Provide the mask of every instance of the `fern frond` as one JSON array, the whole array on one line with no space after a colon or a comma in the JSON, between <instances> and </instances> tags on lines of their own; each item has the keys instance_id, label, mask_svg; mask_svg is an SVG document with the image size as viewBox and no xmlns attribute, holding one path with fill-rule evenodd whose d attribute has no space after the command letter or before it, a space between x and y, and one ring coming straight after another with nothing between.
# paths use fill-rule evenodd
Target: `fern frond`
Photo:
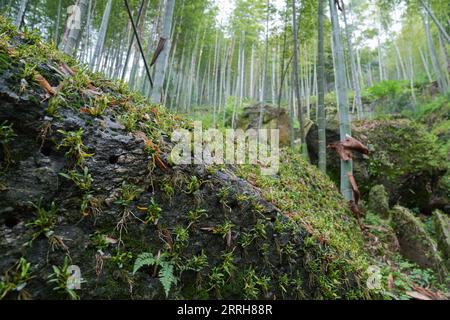
<instances>
[{"instance_id":1,"label":"fern frond","mask_svg":"<svg viewBox=\"0 0 450 320\"><path fill-rule=\"evenodd\" d=\"M137 258L135 262L133 270L133 274L134 274L140 269L144 266L156 265L157 261L153 255L152 253L141 253Z\"/></svg>"},{"instance_id":2,"label":"fern frond","mask_svg":"<svg viewBox=\"0 0 450 320\"><path fill-rule=\"evenodd\" d=\"M168 297L172 284L175 285L177 284L178 280L175 276L173 272L174 270L173 265L166 262L162 263L161 264L161 268L158 275L159 275L159 279L164 289L166 296L167 297Z\"/></svg>"}]
</instances>

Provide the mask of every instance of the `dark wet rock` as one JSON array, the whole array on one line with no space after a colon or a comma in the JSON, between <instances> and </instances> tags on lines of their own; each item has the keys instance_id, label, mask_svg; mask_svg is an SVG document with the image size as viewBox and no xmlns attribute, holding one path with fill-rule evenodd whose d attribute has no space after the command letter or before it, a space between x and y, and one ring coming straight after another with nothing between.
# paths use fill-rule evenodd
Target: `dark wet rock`
<instances>
[{"instance_id":1,"label":"dark wet rock","mask_svg":"<svg viewBox=\"0 0 450 320\"><path fill-rule=\"evenodd\" d=\"M416 263L423 268L429 268L433 270L438 274L442 281L446 279L448 272L438 251L436 244L431 237L427 234L418 218L416 218L412 212L405 208L400 206L395 206L390 212L394 229L398 239L400 247L400 253L406 258Z\"/></svg>"},{"instance_id":2,"label":"dark wet rock","mask_svg":"<svg viewBox=\"0 0 450 320\"><path fill-rule=\"evenodd\" d=\"M383 185L377 185L373 187L372 187L369 193L368 206L369 210L379 215L383 218L385 218L385 219L389 217L389 209L388 196L385 189Z\"/></svg>"},{"instance_id":3,"label":"dark wet rock","mask_svg":"<svg viewBox=\"0 0 450 320\"><path fill-rule=\"evenodd\" d=\"M445 263L448 269L450 269L450 218L439 210L436 210L433 214L434 227L437 240L438 249L442 254Z\"/></svg>"}]
</instances>

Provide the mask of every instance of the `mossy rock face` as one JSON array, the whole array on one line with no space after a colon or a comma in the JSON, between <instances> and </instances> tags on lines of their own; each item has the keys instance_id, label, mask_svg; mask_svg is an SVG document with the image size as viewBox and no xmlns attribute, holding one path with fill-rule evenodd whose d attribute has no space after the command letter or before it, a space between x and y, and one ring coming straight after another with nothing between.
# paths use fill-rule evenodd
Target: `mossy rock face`
<instances>
[{"instance_id":1,"label":"mossy rock face","mask_svg":"<svg viewBox=\"0 0 450 320\"><path fill-rule=\"evenodd\" d=\"M447 267L450 271L450 221L449 217L437 209L433 214L434 225L436 237L439 251L441 252Z\"/></svg>"},{"instance_id":2,"label":"mossy rock face","mask_svg":"<svg viewBox=\"0 0 450 320\"><path fill-rule=\"evenodd\" d=\"M32 299L67 298L67 290L53 290L56 284L47 280L54 271L53 266L62 266L65 257L70 257L70 264L78 266L85 281L77 294L83 299L162 299L167 297L156 267L146 267L133 274L133 265L139 254L148 253L164 258L171 268L171 276L179 280L169 288L168 298L251 298L274 299L325 298L370 298L372 293L365 287L367 262L358 225L331 181L295 155L285 154L279 176L259 176L257 166L235 168L231 166L172 165L170 155L173 145L169 138L175 128L193 129L191 123L156 106L152 106L143 98L127 89L123 84L110 81L97 74L84 73L76 63L62 56L53 48L36 41L31 45L0 17L0 52L8 55L14 68L0 78L0 120L11 124L17 137L10 143L11 161L7 164L2 161L0 201L0 257L1 291L16 271L14 263L24 257L30 264L30 277L26 282L26 289ZM56 94L50 98L31 76L26 87L21 88L19 59L29 63L45 64L48 78L56 70L51 78L58 87ZM17 298L17 291L11 290L0 294L12 299ZM74 71L74 75L64 74L63 63Z\"/></svg>"},{"instance_id":3,"label":"mossy rock face","mask_svg":"<svg viewBox=\"0 0 450 320\"><path fill-rule=\"evenodd\" d=\"M423 125L404 119L397 120L379 120L355 122L352 128L352 134L369 148L370 152L368 157L354 153L354 174L363 196L367 196L371 188L376 185L383 185L388 193L390 205L400 204L409 208L416 208L426 213L431 213L434 208L444 208L447 202L434 203L434 194L439 192L439 181L445 174L448 168L445 156L439 146L434 135L430 134ZM332 179L337 183L339 179L340 162L338 156L330 150L327 154L327 171ZM310 156L313 163L317 163L317 129L313 128L310 132L307 139ZM327 127L327 144L339 140L339 129L336 123Z\"/></svg>"},{"instance_id":4,"label":"mossy rock face","mask_svg":"<svg viewBox=\"0 0 450 320\"><path fill-rule=\"evenodd\" d=\"M263 119L263 128L268 129L276 129L278 119L279 117L280 129L279 133L280 135L280 145L285 146L290 144L290 140L291 122L285 108L280 108L280 112L278 112L278 108L274 106L269 105L265 105L263 109L264 114ZM244 108L242 115L238 119L237 127L245 130L258 128L259 116L261 108L261 104L258 104Z\"/></svg>"},{"instance_id":5,"label":"mossy rock face","mask_svg":"<svg viewBox=\"0 0 450 320\"><path fill-rule=\"evenodd\" d=\"M376 185L370 189L369 196L368 206L371 211L379 215L383 218L388 218L389 209L388 196L385 189L383 185Z\"/></svg>"},{"instance_id":6,"label":"mossy rock face","mask_svg":"<svg viewBox=\"0 0 450 320\"><path fill-rule=\"evenodd\" d=\"M420 220L413 215L408 209L400 206L395 206L390 213L392 220L393 227L396 233L400 246L400 253L406 258L416 263L423 268L429 268L433 270L438 274L442 282L446 279L448 272L440 256L436 245L430 236L426 232Z\"/></svg>"}]
</instances>

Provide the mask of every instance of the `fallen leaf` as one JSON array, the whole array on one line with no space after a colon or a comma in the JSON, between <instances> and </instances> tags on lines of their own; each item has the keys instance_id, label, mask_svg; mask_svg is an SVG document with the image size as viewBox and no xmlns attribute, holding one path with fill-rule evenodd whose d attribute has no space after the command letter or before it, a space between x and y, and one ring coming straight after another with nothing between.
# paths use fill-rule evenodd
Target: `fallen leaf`
<instances>
[{"instance_id":1,"label":"fallen leaf","mask_svg":"<svg viewBox=\"0 0 450 320\"><path fill-rule=\"evenodd\" d=\"M42 75L39 74L35 74L34 77L35 81L38 82L41 87L49 94L53 96L56 92L55 90Z\"/></svg>"}]
</instances>

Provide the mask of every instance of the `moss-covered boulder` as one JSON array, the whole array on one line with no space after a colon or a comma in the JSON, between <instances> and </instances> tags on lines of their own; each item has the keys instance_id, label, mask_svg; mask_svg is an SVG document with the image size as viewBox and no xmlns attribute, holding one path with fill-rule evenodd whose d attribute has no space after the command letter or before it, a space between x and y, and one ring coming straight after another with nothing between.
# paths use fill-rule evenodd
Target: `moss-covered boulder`
<instances>
[{"instance_id":1,"label":"moss-covered boulder","mask_svg":"<svg viewBox=\"0 0 450 320\"><path fill-rule=\"evenodd\" d=\"M373 212L380 215L381 217L385 219L389 217L389 208L388 195L383 185L376 185L370 189L368 203L368 208Z\"/></svg>"},{"instance_id":2,"label":"moss-covered boulder","mask_svg":"<svg viewBox=\"0 0 450 320\"><path fill-rule=\"evenodd\" d=\"M433 214L433 219L436 238L439 251L441 252L448 270L450 270L450 218L437 209Z\"/></svg>"},{"instance_id":3,"label":"moss-covered boulder","mask_svg":"<svg viewBox=\"0 0 450 320\"><path fill-rule=\"evenodd\" d=\"M448 200L443 202L433 202L434 196L440 187L440 179L447 173L448 166L445 155L437 142L437 138L432 134L421 124L405 119L397 119L395 120L377 120L354 122L352 130L353 136L367 145L371 153L368 157L354 154L354 174L363 196L367 197L371 188L376 185L383 185L388 193L390 205L400 204L409 208L415 208L430 214L434 208L444 208ZM327 152L327 169L330 176L335 182L339 181L339 170L340 162L338 156L333 152ZM309 133L307 140L311 159L313 163L317 163L317 131L313 128ZM327 142L339 141L339 130L337 125L330 124L327 130Z\"/></svg>"},{"instance_id":4,"label":"moss-covered boulder","mask_svg":"<svg viewBox=\"0 0 450 320\"><path fill-rule=\"evenodd\" d=\"M173 146L170 137L175 128L193 129L191 123L157 106L152 106L141 96L129 91L124 84L111 81L98 74L92 74L31 34L20 34L0 17L0 54L9 56L0 76L0 122L10 133L2 143L8 147L8 158L2 153L0 178L0 298L75 298L90 299L237 298L286 299L309 298L369 298L377 293L369 291L365 285L368 265L358 225L331 181L297 156L284 153L279 175L261 177L258 166L241 166L174 165L170 156ZM68 285L72 270L79 270L84 281L79 291Z\"/></svg>"},{"instance_id":5,"label":"moss-covered boulder","mask_svg":"<svg viewBox=\"0 0 450 320\"><path fill-rule=\"evenodd\" d=\"M440 277L443 282L447 278L448 273L443 261L438 252L436 244L430 236L426 232L420 220L414 216L412 212L405 208L400 206L395 206L391 211L392 223L400 245L400 253L406 258L416 263L423 268L429 268L435 271Z\"/></svg>"}]
</instances>

